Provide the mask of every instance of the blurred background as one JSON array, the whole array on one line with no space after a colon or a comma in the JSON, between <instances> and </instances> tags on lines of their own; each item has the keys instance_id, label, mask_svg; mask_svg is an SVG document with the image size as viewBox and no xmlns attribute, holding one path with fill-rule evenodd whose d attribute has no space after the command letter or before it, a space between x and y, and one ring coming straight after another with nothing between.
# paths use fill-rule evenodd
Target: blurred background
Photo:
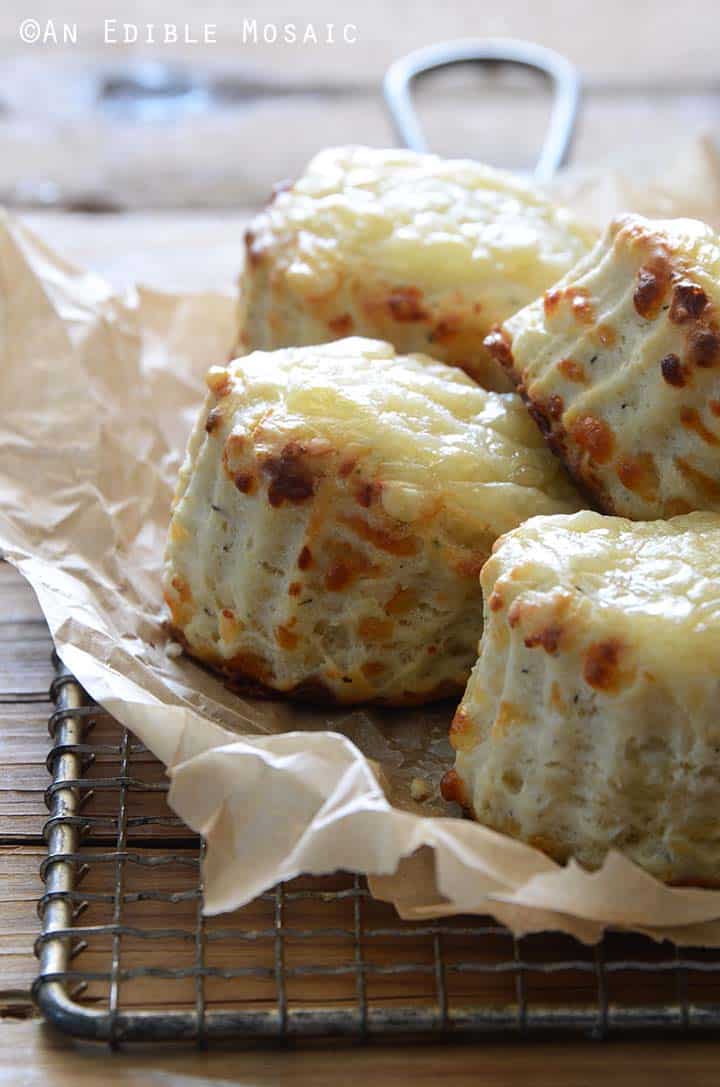
<instances>
[{"instance_id":1,"label":"blurred background","mask_svg":"<svg viewBox=\"0 0 720 1087\"><path fill-rule=\"evenodd\" d=\"M605 164L629 149L656 158L693 132L717 132L720 120L717 0L602 0L556 0L550 5L522 0L458 0L442 4L434 0L301 0L262 0L254 4L183 0L3 0L0 12L0 201L11 204L72 207L99 211L252 206L264 199L275 180L297 173L316 148L349 141L383 146L394 140L379 88L390 61L424 44L461 37L510 36L538 41L567 55L581 69L585 84L584 110L573 157L584 164ZM541 82L522 72L463 70L436 76L422 87L418 100L431 145L440 152L470 155L512 167L528 163L540 141L549 102ZM296 42L287 41L286 23L296 26Z\"/></svg>"},{"instance_id":2,"label":"blurred background","mask_svg":"<svg viewBox=\"0 0 720 1087\"><path fill-rule=\"evenodd\" d=\"M578 66L584 79L584 100L572 161L590 169L633 158L674 169L695 134L716 134L720 126L720 73L717 66L717 0L555 0L549 5L520 0L458 0L442 4L434 0L287 0L256 0L256 4L178 0L3 0L0 14L0 203L37 211L73 211L81 216L130 212L136 215L191 211L200 216L225 212L242 215L265 201L275 181L296 175L315 151L324 145L353 142L382 146L395 141L381 93L381 78L392 60L423 45L456 38L509 36L537 41L562 52ZM462 68L431 77L418 89L418 105L430 146L441 153L471 156L514 169L531 164L548 116L549 96L542 80L523 70Z\"/></svg>"}]
</instances>

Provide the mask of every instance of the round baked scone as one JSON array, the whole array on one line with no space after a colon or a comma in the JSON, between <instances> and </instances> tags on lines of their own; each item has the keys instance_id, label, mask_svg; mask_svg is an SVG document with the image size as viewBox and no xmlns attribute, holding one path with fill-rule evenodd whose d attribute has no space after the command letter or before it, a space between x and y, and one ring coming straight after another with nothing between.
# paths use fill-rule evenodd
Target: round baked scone
<instances>
[{"instance_id":1,"label":"round baked scone","mask_svg":"<svg viewBox=\"0 0 720 1087\"><path fill-rule=\"evenodd\" d=\"M488 336L486 345L511 373L549 443L601 510L639 520L667 517L693 510L720 510L720 239L704 224L691 220L651 221L631 214L615 219L596 248L556 286Z\"/></svg>"},{"instance_id":2,"label":"round baked scone","mask_svg":"<svg viewBox=\"0 0 720 1087\"><path fill-rule=\"evenodd\" d=\"M562 862L572 857L591 869L598 867L609 849L618 849L663 881L720 884L720 578L720 515L698 512L664 521L638 523L585 511L571 516L536 517L499 540L481 575L486 616L479 657L450 731L457 764L444 780L444 796L464 804L480 822L539 848Z\"/></svg>"},{"instance_id":3,"label":"round baked scone","mask_svg":"<svg viewBox=\"0 0 720 1087\"><path fill-rule=\"evenodd\" d=\"M194 431L180 476L167 547L165 588L175 633L190 653L241 684L339 702L418 703L461 692L474 659L482 611L478 573L496 537L535 513L579 509L577 496L515 395L484 392L460 371L421 356L399 358L388 344L355 338L328 345L252 354L208 373L209 397Z\"/></svg>"},{"instance_id":4,"label":"round baked scone","mask_svg":"<svg viewBox=\"0 0 720 1087\"><path fill-rule=\"evenodd\" d=\"M276 195L270 206L252 221L246 236L246 261L242 288L241 351L320 343L355 334L386 339L402 352L424 352L465 370L487 388L509 390L512 383L483 347L483 338L492 326L525 305L572 267L594 242L594 235L533 188L509 174L469 161L453 161L408 151L345 147L318 153L300 179Z\"/></svg>"}]
</instances>

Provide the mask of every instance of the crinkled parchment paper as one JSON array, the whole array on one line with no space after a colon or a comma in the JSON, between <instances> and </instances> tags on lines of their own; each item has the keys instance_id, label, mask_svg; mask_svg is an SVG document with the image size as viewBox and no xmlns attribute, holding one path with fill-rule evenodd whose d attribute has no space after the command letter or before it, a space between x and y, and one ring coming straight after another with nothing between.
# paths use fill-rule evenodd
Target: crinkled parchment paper
<instances>
[{"instance_id":1,"label":"crinkled parchment paper","mask_svg":"<svg viewBox=\"0 0 720 1087\"><path fill-rule=\"evenodd\" d=\"M225 360L235 333L232 291L181 295L140 288L120 297L98 277L76 271L13 219L0 219L0 547L34 587L60 653L91 695L140 738L170 768L170 804L189 825L207 837L206 909L213 913L234 908L280 879L341 868L370 873L375 894L395 902L404 917L426 917L462 911L493 914L519 933L552 928L597 941L606 925L630 927L683 943L720 945L720 891L666 888L616 853L597 874L558 865L540 853L451 813L438 797L438 780L451 761L446 735L453 706L417 711L316 710L278 702L243 700L188 659L167 656L159 575L172 490L191 423L200 404L206 367ZM561 180L563 196L599 218L626 207L652 212L720 215L720 187L712 148L691 148L694 165L670 185L622 181L620 175ZM423 804L411 801L409 786L415 776L430 784L431 796Z\"/></svg>"}]
</instances>

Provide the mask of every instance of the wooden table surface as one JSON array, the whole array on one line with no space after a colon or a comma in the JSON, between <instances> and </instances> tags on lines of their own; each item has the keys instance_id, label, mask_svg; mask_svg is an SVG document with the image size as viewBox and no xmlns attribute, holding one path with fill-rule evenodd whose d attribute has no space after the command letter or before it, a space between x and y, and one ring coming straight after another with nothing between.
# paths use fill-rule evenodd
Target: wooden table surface
<instances>
[{"instance_id":1,"label":"wooden table surface","mask_svg":"<svg viewBox=\"0 0 720 1087\"><path fill-rule=\"evenodd\" d=\"M359 41L351 48L254 44L243 39L244 6L162 0L118 4L120 21L217 23L217 45L128 48L103 44L102 19L94 0L37 0L31 11L15 0L0 9L0 200L35 211L30 220L70 256L98 267L120 285L133 281L141 264L145 280L182 287L194 285L203 249L212 245L213 257L201 285L217 285L235 274L238 232L221 208L230 208L238 219L265 197L275 179L294 174L321 145L342 142L389 143L392 135L378 90L381 74L393 57L435 40L488 35L530 38L563 51L582 68L586 84L585 108L575 152L579 162L599 166L630 152L660 164L693 133L720 131L715 0L656 0L656 4L559 0L550 7L521 0L395 3L367 0L361 5L314 0L300 7L272 0L257 6L259 22L356 23ZM672 1041L515 1043L271 1052L145 1050L119 1053L73 1043L46 1028L35 1015L28 994L36 969L31 947L36 933L46 769L50 640L32 592L8 565L0 564L0 956L0 1087L109 1081L142 1085L199 1082L334 1084L373 1077L377 1082L515 1085L655 1084L682 1077L695 1086L717 1082L720 1052L711 1041ZM530 80L501 73L487 79L467 71L437 82L422 103L432 145L445 153L466 153L514 166L524 162L547 109ZM222 110L189 99L141 124L116 90L125 65L157 59L225 96ZM78 22L77 46L20 45L17 25L29 14L41 22ZM63 214L67 206L133 212L129 218Z\"/></svg>"},{"instance_id":2,"label":"wooden table surface","mask_svg":"<svg viewBox=\"0 0 720 1087\"><path fill-rule=\"evenodd\" d=\"M430 42L465 37L509 36L533 40L565 53L583 72L586 100L574 150L577 162L604 166L626 155L672 164L684 142L701 131L719 132L716 0L654 0L553 0L552 5L516 0L395 0L306 0L302 5L270 0L254 6L184 0L119 0L117 16L132 22L216 23L216 44L202 47L103 45L103 18L113 7L86 0L35 0L28 10L22 0L2 0L0 16L0 201L41 206L52 204L111 209L238 207L264 201L274 181L296 175L313 152L326 145L354 142L382 146L392 142L392 130L379 92L382 74L394 58ZM433 78L419 94L430 146L442 153L465 154L512 167L530 162L547 118L547 99L531 76L504 69L482 74L466 69ZM357 42L350 46L264 44L261 29L290 21L320 31L328 22L357 24ZM146 109L147 124L137 124L138 106L119 77L126 73L162 80L164 73L137 67L149 59L169 67L175 92ZM77 24L77 45L21 44L17 27L27 14L58 32L64 23ZM258 44L248 35L247 17L256 17Z\"/></svg>"}]
</instances>

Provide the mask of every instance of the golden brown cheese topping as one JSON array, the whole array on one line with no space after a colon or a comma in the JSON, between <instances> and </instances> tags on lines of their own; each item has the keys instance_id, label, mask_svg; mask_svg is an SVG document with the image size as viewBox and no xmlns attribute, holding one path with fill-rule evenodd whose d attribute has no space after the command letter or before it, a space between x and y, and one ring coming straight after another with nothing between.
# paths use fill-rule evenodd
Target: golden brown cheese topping
<instances>
[{"instance_id":1,"label":"golden brown cheese topping","mask_svg":"<svg viewBox=\"0 0 720 1087\"><path fill-rule=\"evenodd\" d=\"M485 343L512 376L549 443L601 509L637 519L667 517L695 509L720 510L720 240L708 226L691 220L652 221L629 215L616 219L595 249L553 289L504 323Z\"/></svg>"},{"instance_id":2,"label":"golden brown cheese topping","mask_svg":"<svg viewBox=\"0 0 720 1087\"><path fill-rule=\"evenodd\" d=\"M665 881L717 883L720 878L720 843L717 812L720 801L720 724L716 710L720 701L720 581L717 576L720 547L720 515L699 512L664 521L638 523L585 511L574 515L533 518L498 541L481 577L485 606L485 623L479 657L450 731L457 763L444 788L445 796L468 807L479 821L534 845L562 861L573 857L589 867L598 867L610 849L619 849Z\"/></svg>"},{"instance_id":3,"label":"golden brown cheese topping","mask_svg":"<svg viewBox=\"0 0 720 1087\"><path fill-rule=\"evenodd\" d=\"M174 628L193 654L232 677L293 694L322 691L337 701L423 701L461 691L472 662L482 616L478 574L497 536L536 513L578 509L578 497L514 395L485 392L461 372L422 356L399 357L388 344L355 338L317 347L255 353L208 374L209 397L193 434L181 474L168 543L165 588Z\"/></svg>"},{"instance_id":4,"label":"golden brown cheese topping","mask_svg":"<svg viewBox=\"0 0 720 1087\"><path fill-rule=\"evenodd\" d=\"M243 350L265 349L323 342L352 334L383 338L403 352L421 351L464 369L488 388L509 389L510 383L481 344L486 332L549 287L586 252L595 238L568 213L511 175L468 161L450 161L406 151L354 147L324 150L309 165L305 173L249 225L243 296Z\"/></svg>"}]
</instances>

